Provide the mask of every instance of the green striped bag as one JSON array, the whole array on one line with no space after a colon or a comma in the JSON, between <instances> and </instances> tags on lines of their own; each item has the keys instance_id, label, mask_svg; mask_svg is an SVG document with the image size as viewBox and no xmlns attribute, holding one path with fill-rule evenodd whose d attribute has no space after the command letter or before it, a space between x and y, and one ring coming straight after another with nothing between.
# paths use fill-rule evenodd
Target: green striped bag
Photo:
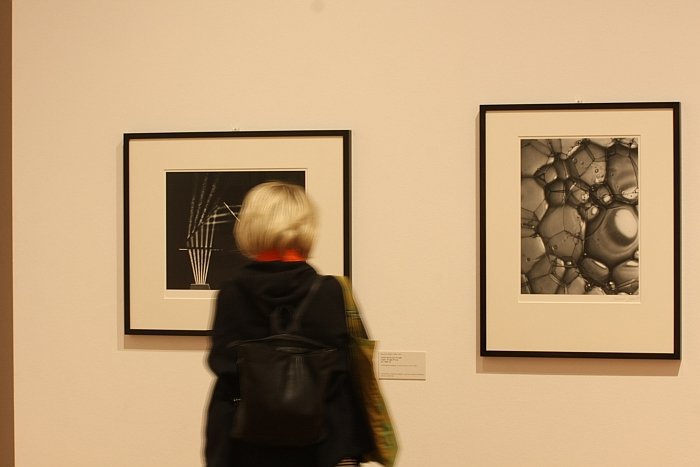
<instances>
[{"instance_id":1,"label":"green striped bag","mask_svg":"<svg viewBox=\"0 0 700 467\"><path fill-rule=\"evenodd\" d=\"M337 276L344 292L347 325L350 338L350 354L351 370L354 384L366 412L366 417L373 437L375 449L363 455L363 462L377 462L387 467L393 467L398 451L396 436L392 421L378 383L374 369L374 355L376 341L369 339L353 297L350 281L347 277Z\"/></svg>"}]
</instances>

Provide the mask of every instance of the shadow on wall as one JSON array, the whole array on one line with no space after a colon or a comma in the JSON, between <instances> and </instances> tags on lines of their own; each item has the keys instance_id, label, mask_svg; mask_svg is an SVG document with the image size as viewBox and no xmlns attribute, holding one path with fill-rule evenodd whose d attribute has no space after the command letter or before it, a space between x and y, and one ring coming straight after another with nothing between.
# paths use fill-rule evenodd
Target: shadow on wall
<instances>
[{"instance_id":1,"label":"shadow on wall","mask_svg":"<svg viewBox=\"0 0 700 467\"><path fill-rule=\"evenodd\" d=\"M120 349L127 350L173 350L196 351L207 351L209 348L209 336L172 336L150 335L127 335L121 334L120 339Z\"/></svg>"},{"instance_id":2,"label":"shadow on wall","mask_svg":"<svg viewBox=\"0 0 700 467\"><path fill-rule=\"evenodd\" d=\"M476 367L478 373L512 374L553 375L590 375L613 376L678 376L681 362L677 360L650 360L604 359L545 358L520 358L498 357L478 357L478 349Z\"/></svg>"}]
</instances>

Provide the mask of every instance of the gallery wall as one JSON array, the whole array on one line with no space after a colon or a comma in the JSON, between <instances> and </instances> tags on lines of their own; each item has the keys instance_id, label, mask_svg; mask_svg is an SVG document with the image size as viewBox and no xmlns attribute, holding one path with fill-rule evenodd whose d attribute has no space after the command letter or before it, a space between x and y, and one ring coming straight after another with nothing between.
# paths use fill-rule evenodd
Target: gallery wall
<instances>
[{"instance_id":1,"label":"gallery wall","mask_svg":"<svg viewBox=\"0 0 700 467\"><path fill-rule=\"evenodd\" d=\"M399 431L402 448L399 466L692 466L700 460L695 444L700 428L700 320L696 314L699 251L693 233L700 225L693 203L698 196L700 137L692 130L700 126L700 67L697 63L700 35L696 25L700 7L692 0L660 2L612 0L580 2L497 0L491 2L432 0L373 1L291 0L238 1L230 0L73 0L58 2L24 0L13 4L13 186L15 458L17 467L56 466L190 467L201 464L203 411L213 380L205 365L207 340L201 337L123 336L123 251L122 134L127 132L324 129L352 129L352 207L353 281L371 333L382 341L380 350L427 352L427 380L382 382ZM481 103L680 101L682 117L683 361L481 358L478 351L478 110Z\"/></svg>"},{"instance_id":2,"label":"gallery wall","mask_svg":"<svg viewBox=\"0 0 700 467\"><path fill-rule=\"evenodd\" d=\"M0 465L11 466L14 453L13 351L12 262L12 119L12 69L11 65L12 49L12 29L11 0L1 0L0 5L0 285Z\"/></svg>"}]
</instances>

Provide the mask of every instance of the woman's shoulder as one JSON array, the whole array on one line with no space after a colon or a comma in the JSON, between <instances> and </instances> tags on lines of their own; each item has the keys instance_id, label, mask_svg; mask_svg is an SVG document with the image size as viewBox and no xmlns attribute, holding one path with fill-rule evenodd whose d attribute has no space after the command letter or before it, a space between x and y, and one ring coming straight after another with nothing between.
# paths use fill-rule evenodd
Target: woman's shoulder
<instances>
[{"instance_id":1,"label":"woman's shoulder","mask_svg":"<svg viewBox=\"0 0 700 467\"><path fill-rule=\"evenodd\" d=\"M319 276L321 283L320 291L324 294L327 299L331 299L332 301L343 305L343 309L345 302L344 287L340 281L344 281L343 276L325 275Z\"/></svg>"},{"instance_id":2,"label":"woman's shoulder","mask_svg":"<svg viewBox=\"0 0 700 467\"><path fill-rule=\"evenodd\" d=\"M320 275L319 273L318 277L321 282L321 284L324 288L336 290L342 290L341 284L342 276L328 275Z\"/></svg>"},{"instance_id":3,"label":"woman's shoulder","mask_svg":"<svg viewBox=\"0 0 700 467\"><path fill-rule=\"evenodd\" d=\"M243 294L245 287L241 284L245 281L241 279L245 274L239 270L234 273L227 279L222 282L219 288L217 295L218 300L222 300L227 301L233 299L239 295Z\"/></svg>"}]
</instances>

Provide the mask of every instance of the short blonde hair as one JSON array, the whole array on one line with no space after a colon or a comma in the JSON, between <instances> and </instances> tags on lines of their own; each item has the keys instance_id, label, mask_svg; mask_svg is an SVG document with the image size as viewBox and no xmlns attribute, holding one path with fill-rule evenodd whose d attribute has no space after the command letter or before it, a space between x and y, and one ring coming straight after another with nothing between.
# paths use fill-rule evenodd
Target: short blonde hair
<instances>
[{"instance_id":1,"label":"short blonde hair","mask_svg":"<svg viewBox=\"0 0 700 467\"><path fill-rule=\"evenodd\" d=\"M251 189L244 198L238 220L234 228L234 236L239 249L247 257L254 258L260 253L273 250L282 253L287 250L297 250L304 258L308 257L315 239L317 218L315 208L301 186L282 182L273 181L260 184Z\"/></svg>"}]
</instances>

